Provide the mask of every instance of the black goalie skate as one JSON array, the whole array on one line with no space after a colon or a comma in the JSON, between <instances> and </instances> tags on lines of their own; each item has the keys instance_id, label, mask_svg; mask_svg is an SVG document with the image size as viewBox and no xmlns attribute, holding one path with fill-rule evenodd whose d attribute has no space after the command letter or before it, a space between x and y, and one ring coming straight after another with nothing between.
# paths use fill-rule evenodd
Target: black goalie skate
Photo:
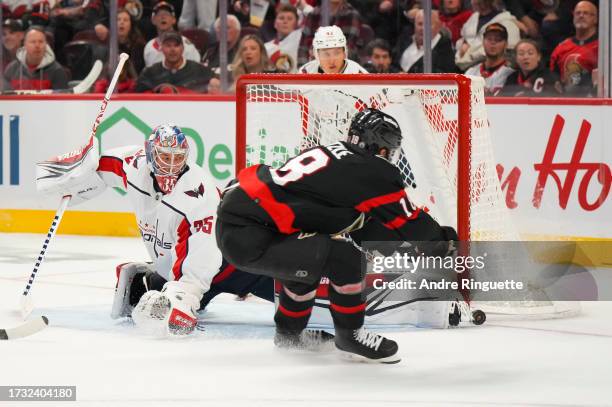
<instances>
[{"instance_id":1,"label":"black goalie skate","mask_svg":"<svg viewBox=\"0 0 612 407\"><path fill-rule=\"evenodd\" d=\"M333 349L334 335L323 330L309 329L305 329L300 332L281 330L277 329L274 339L274 344L278 347L284 349L296 349L314 351L329 350Z\"/></svg>"},{"instance_id":2,"label":"black goalie skate","mask_svg":"<svg viewBox=\"0 0 612 407\"><path fill-rule=\"evenodd\" d=\"M398 354L398 346L396 342L374 333L368 331L362 328L356 330L336 329L335 346L342 352L351 359L367 362L392 364L400 362L401 359Z\"/></svg>"}]
</instances>

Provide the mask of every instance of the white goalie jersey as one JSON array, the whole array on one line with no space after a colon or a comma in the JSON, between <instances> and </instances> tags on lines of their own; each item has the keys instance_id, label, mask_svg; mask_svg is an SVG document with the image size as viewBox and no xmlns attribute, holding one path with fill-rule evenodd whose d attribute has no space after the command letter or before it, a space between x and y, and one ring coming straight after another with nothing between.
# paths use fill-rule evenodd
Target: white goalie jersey
<instances>
[{"instance_id":1,"label":"white goalie jersey","mask_svg":"<svg viewBox=\"0 0 612 407\"><path fill-rule=\"evenodd\" d=\"M340 73L346 74L368 73L368 71L356 62L349 59L345 59L345 64L343 68ZM316 60L312 60L302 66L299 70L300 73L305 73L309 74L316 73L324 73L320 68L320 63Z\"/></svg>"},{"instance_id":2,"label":"white goalie jersey","mask_svg":"<svg viewBox=\"0 0 612 407\"><path fill-rule=\"evenodd\" d=\"M198 288L201 296L209 290L213 277L218 273L222 258L215 239L216 210L220 200L219 194L208 173L197 165L190 166L180 177L171 193L165 195L155 189L155 183L146 160L144 148L136 146L130 146L105 151L100 157L97 172L106 185L125 189L136 216L139 230L157 272L168 281L178 280Z\"/></svg>"}]
</instances>

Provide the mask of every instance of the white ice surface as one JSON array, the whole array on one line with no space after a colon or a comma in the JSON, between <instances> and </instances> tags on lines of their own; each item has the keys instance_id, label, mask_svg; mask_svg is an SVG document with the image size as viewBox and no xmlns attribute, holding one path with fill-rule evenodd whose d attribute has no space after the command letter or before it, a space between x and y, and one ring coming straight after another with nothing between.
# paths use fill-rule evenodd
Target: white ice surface
<instances>
[{"instance_id":1,"label":"white ice surface","mask_svg":"<svg viewBox=\"0 0 612 407\"><path fill-rule=\"evenodd\" d=\"M342 360L333 352L319 354L277 351L273 345L273 305L256 300L237 302L230 296L218 297L201 317L206 329L187 339L162 339L143 336L130 323L110 320L109 315L114 283L114 268L117 263L146 259L146 251L138 239L60 236L53 241L33 288L35 308L33 315L49 316L50 327L26 339L0 342L0 385L77 385L77 403L89 406L316 406L570 406L612 406L612 303L583 303L583 315L571 319L538 321L487 322L484 326L445 330L401 329L388 330L384 333L399 342L402 362L396 365L355 364ZM0 327L15 326L19 320L17 312L20 295L43 240L41 235L0 234ZM4 405L26 406L22 403L0 403ZM76 405L66 402L43 405Z\"/></svg>"}]
</instances>

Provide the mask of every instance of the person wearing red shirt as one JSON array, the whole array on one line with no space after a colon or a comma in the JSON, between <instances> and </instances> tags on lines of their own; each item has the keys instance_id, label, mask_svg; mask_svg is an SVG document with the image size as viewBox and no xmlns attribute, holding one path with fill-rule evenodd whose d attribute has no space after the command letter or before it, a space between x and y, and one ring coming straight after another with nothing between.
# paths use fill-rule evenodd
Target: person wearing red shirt
<instances>
[{"instance_id":1,"label":"person wearing red shirt","mask_svg":"<svg viewBox=\"0 0 612 407\"><path fill-rule=\"evenodd\" d=\"M561 79L557 85L564 93L576 96L586 96L593 93L593 82L591 77L593 70L597 68L598 56L598 38L597 33L598 11L596 6L588 1L580 1L574 9L573 22L576 32L575 36L560 43L553 51L550 62L550 70L557 73Z\"/></svg>"},{"instance_id":2,"label":"person wearing red shirt","mask_svg":"<svg viewBox=\"0 0 612 407\"><path fill-rule=\"evenodd\" d=\"M472 15L473 11L468 9L464 9L463 5L461 0L442 0L440 6L440 20L445 28L447 28L451 35L451 40L454 45L461 36L461 29L470 16Z\"/></svg>"}]
</instances>

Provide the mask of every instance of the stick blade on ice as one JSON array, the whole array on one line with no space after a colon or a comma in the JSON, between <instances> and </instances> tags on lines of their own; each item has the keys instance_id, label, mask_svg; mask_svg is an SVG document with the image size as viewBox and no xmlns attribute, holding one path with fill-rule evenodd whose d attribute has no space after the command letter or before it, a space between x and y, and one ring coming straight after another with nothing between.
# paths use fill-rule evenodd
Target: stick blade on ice
<instances>
[{"instance_id":1,"label":"stick blade on ice","mask_svg":"<svg viewBox=\"0 0 612 407\"><path fill-rule=\"evenodd\" d=\"M0 329L0 340L4 340L15 339L26 337L34 334L42 330L48 326L48 320L46 316L41 316L26 322L19 326L12 328L4 329Z\"/></svg>"}]
</instances>

